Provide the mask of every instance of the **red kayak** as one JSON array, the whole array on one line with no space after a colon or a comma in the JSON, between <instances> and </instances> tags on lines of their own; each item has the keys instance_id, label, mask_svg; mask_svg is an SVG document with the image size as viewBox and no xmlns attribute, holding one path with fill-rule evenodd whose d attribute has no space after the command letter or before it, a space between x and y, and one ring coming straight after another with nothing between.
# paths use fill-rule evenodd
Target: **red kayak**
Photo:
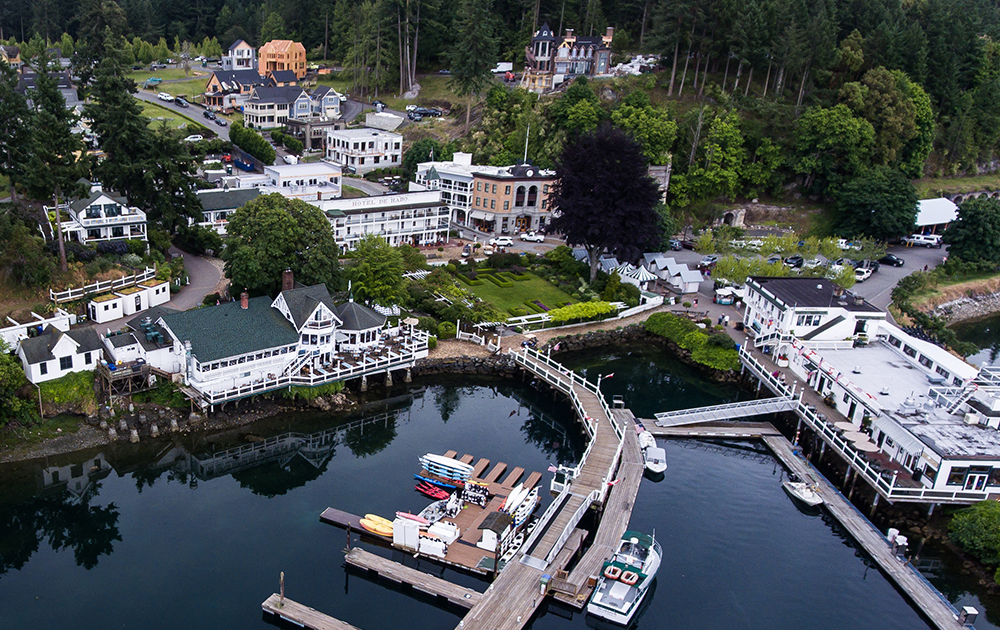
<instances>
[{"instance_id":1,"label":"red kayak","mask_svg":"<svg viewBox=\"0 0 1000 630\"><path fill-rule=\"evenodd\" d=\"M442 489L434 486L425 482L416 485L414 489L432 498L439 500L447 499L450 496L449 493Z\"/></svg>"}]
</instances>

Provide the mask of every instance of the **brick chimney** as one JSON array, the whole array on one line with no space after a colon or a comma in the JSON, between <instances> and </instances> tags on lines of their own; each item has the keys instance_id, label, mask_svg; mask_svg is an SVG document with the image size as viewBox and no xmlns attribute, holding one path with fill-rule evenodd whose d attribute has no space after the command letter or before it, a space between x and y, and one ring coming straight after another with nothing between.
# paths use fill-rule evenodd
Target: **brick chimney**
<instances>
[{"instance_id":1,"label":"brick chimney","mask_svg":"<svg viewBox=\"0 0 1000 630\"><path fill-rule=\"evenodd\" d=\"M240 299L241 309L247 310L249 305L249 295L245 289L240 295Z\"/></svg>"},{"instance_id":2,"label":"brick chimney","mask_svg":"<svg viewBox=\"0 0 1000 630\"><path fill-rule=\"evenodd\" d=\"M282 291L286 291L294 289L294 276L293 272L290 268L286 268L283 273L282 278Z\"/></svg>"}]
</instances>

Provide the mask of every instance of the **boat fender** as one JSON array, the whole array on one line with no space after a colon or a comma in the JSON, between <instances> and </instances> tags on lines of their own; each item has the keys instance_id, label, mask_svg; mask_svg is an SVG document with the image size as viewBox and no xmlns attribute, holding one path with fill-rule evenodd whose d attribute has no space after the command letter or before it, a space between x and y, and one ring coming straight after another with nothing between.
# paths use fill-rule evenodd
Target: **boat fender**
<instances>
[{"instance_id":1,"label":"boat fender","mask_svg":"<svg viewBox=\"0 0 1000 630\"><path fill-rule=\"evenodd\" d=\"M622 574L622 570L618 567L613 565L609 565L603 572L604 576L612 580L617 580Z\"/></svg>"},{"instance_id":2,"label":"boat fender","mask_svg":"<svg viewBox=\"0 0 1000 630\"><path fill-rule=\"evenodd\" d=\"M636 584L639 578L638 574L632 571L625 571L621 576L621 581L625 584L630 586Z\"/></svg>"}]
</instances>

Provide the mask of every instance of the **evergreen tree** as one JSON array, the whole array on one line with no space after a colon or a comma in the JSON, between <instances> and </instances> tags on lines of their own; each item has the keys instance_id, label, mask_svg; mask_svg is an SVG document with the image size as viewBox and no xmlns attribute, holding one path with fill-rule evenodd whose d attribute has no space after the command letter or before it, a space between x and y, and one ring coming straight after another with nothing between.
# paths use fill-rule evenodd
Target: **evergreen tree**
<instances>
[{"instance_id":1,"label":"evergreen tree","mask_svg":"<svg viewBox=\"0 0 1000 630\"><path fill-rule=\"evenodd\" d=\"M8 177L10 185L10 193L13 200L16 193L16 185L24 181L29 153L31 149L31 112L28 108L26 100L16 89L18 80L16 72L9 64L0 63L0 172Z\"/></svg>"},{"instance_id":2,"label":"evergreen tree","mask_svg":"<svg viewBox=\"0 0 1000 630\"><path fill-rule=\"evenodd\" d=\"M468 132L473 97L477 96L492 82L492 70L497 62L497 42L494 32L494 20L492 14L492 0L460 0L457 14L456 35L453 48L448 57L451 64L451 78L448 85L461 96L467 96L467 106L465 131Z\"/></svg>"},{"instance_id":3,"label":"evergreen tree","mask_svg":"<svg viewBox=\"0 0 1000 630\"><path fill-rule=\"evenodd\" d=\"M82 154L83 146L79 136L71 131L78 118L67 108L64 98L58 89L55 74L57 67L43 50L36 63L36 85L30 96L35 109L32 124L32 151L29 161L27 185L31 194L36 199L51 198L56 209L55 230L59 246L60 267L63 272L68 269L61 225L62 215L59 210L60 202L83 193L77 181L86 174L86 164L77 157Z\"/></svg>"}]
</instances>

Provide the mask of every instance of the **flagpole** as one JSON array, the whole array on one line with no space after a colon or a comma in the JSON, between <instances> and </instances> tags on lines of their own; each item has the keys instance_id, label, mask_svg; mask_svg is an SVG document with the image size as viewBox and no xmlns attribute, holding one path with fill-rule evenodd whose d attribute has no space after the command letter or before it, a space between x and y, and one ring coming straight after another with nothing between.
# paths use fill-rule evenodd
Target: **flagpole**
<instances>
[{"instance_id":1,"label":"flagpole","mask_svg":"<svg viewBox=\"0 0 1000 630\"><path fill-rule=\"evenodd\" d=\"M600 389L603 378L603 374L599 374L598 378L597 387L599 389Z\"/></svg>"}]
</instances>

